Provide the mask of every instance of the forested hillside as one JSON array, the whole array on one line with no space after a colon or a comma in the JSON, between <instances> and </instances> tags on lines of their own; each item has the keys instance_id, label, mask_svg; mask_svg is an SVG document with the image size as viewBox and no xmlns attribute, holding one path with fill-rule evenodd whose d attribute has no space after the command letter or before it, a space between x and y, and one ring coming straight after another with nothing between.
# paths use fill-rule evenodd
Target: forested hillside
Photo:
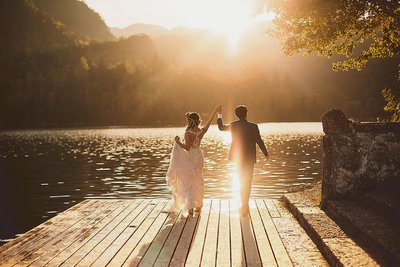
<instances>
[{"instance_id":1,"label":"forested hillside","mask_svg":"<svg viewBox=\"0 0 400 267\"><path fill-rule=\"evenodd\" d=\"M142 34L146 34L150 36L152 38L156 38L161 36L170 34L169 30L163 27L157 25L153 25L138 23L136 23L124 28L112 28L110 29L112 34L119 38L122 37L128 37L132 35Z\"/></svg>"},{"instance_id":2,"label":"forested hillside","mask_svg":"<svg viewBox=\"0 0 400 267\"><path fill-rule=\"evenodd\" d=\"M88 40L109 41L114 39L114 38L107 26L99 15L88 7L84 2L73 0L33 0L34 4L42 11L46 13L55 20L64 24L67 31L72 32Z\"/></svg>"},{"instance_id":3,"label":"forested hillside","mask_svg":"<svg viewBox=\"0 0 400 267\"><path fill-rule=\"evenodd\" d=\"M1 53L2 57L14 55L29 54L59 49L75 45L75 39L65 32L65 26L53 20L43 12L35 7L32 1L28 1L16 0L14 1L0 0L0 36L1 34L0 45Z\"/></svg>"},{"instance_id":4,"label":"forested hillside","mask_svg":"<svg viewBox=\"0 0 400 267\"><path fill-rule=\"evenodd\" d=\"M1 17L2 21L0 30L2 55L1 60L2 69L0 73L0 127L4 128L15 127L31 127L118 124L119 120L131 115L131 105L124 107L121 103L136 100L135 89L141 81L152 73L156 52L151 40L145 36L135 36L117 41L103 42L93 42L88 45L78 34L70 32L64 24L56 21L50 16L36 7L32 1L25 0L1 1Z\"/></svg>"},{"instance_id":5,"label":"forested hillside","mask_svg":"<svg viewBox=\"0 0 400 267\"><path fill-rule=\"evenodd\" d=\"M362 120L374 120L385 115L383 109L384 101L380 94L382 88L396 82L396 63L382 60L370 63L363 72L332 72L330 61L315 57L283 57L277 42L263 34L266 23L254 25L244 32L238 46L232 46L222 36L208 32L181 28L170 31L165 35L149 37L143 34L117 40L110 40L104 23L99 16L82 2L77 0L60 1L26 0L0 0L1 67L0 78L0 128L130 125L162 126L184 124L184 112L195 111L206 117L216 104L224 104L227 117L233 117L232 109L239 104L245 104L250 108L249 118L256 121L318 121L324 112L333 107L341 108L351 117ZM87 15L74 17L74 12Z\"/></svg>"}]
</instances>

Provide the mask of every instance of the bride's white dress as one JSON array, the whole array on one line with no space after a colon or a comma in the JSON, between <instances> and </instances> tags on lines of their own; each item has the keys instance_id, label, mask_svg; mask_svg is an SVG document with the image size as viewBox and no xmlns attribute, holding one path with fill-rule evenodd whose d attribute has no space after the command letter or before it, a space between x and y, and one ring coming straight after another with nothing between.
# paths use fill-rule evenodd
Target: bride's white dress
<instances>
[{"instance_id":1,"label":"bride's white dress","mask_svg":"<svg viewBox=\"0 0 400 267\"><path fill-rule=\"evenodd\" d=\"M167 184L172 193L172 200L166 210L166 211L171 212L182 210L183 215L187 215L188 211L193 208L200 208L203 206L204 190L204 180L203 173L204 159L203 154L200 148L201 136L201 132L190 132L196 135L189 151L186 150L181 147L175 142L171 154L170 163L166 177Z\"/></svg>"}]
</instances>

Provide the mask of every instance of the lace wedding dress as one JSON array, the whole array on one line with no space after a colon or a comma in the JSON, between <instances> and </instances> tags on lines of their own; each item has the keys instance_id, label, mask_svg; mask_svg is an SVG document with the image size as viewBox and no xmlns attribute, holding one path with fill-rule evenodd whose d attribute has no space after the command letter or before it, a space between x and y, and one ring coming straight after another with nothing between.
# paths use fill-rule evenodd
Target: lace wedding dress
<instances>
[{"instance_id":1,"label":"lace wedding dress","mask_svg":"<svg viewBox=\"0 0 400 267\"><path fill-rule=\"evenodd\" d=\"M201 132L195 132L189 131L195 135L195 138L189 151L186 150L181 147L175 142L171 154L170 163L166 177L167 185L170 189L172 193L172 200L170 204L165 210L169 212L177 212L181 210L183 215L186 216L191 208L200 208L203 206L204 190L204 182L203 171L204 161L203 154L200 148L200 144L201 140L200 136Z\"/></svg>"}]
</instances>

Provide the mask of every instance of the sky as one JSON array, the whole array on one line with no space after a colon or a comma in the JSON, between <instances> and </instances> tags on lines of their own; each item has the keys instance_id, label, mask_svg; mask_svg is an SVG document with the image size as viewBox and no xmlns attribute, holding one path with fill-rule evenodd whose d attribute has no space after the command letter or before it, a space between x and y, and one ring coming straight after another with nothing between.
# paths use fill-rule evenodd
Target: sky
<instances>
[{"instance_id":1,"label":"sky","mask_svg":"<svg viewBox=\"0 0 400 267\"><path fill-rule=\"evenodd\" d=\"M255 21L264 20L272 20L273 14L259 14L254 17L254 6L255 0L82 0L90 7L100 14L109 27L114 27L123 28L135 23L142 23L159 25L169 29L182 26L183 27L207 29L226 36L229 43L236 44L238 41L242 32Z\"/></svg>"},{"instance_id":2,"label":"sky","mask_svg":"<svg viewBox=\"0 0 400 267\"><path fill-rule=\"evenodd\" d=\"M175 27L182 26L195 28L220 29L223 31L230 27L236 26L244 27L242 26L257 18L250 15L253 9L251 0L84 0L90 7L98 12L109 26L122 28L135 23L141 23L156 24L170 29Z\"/></svg>"}]
</instances>

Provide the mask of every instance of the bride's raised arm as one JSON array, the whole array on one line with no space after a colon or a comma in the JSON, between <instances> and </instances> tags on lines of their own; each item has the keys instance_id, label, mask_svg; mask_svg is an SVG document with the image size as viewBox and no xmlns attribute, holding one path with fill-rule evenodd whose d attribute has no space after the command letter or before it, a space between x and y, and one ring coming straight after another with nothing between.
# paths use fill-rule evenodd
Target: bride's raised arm
<instances>
[{"instance_id":1,"label":"bride's raised arm","mask_svg":"<svg viewBox=\"0 0 400 267\"><path fill-rule=\"evenodd\" d=\"M210 125L218 111L222 109L222 105L218 105L214 110L210 117L202 128L201 131L202 129L202 135L204 135L208 130Z\"/></svg>"}]
</instances>

